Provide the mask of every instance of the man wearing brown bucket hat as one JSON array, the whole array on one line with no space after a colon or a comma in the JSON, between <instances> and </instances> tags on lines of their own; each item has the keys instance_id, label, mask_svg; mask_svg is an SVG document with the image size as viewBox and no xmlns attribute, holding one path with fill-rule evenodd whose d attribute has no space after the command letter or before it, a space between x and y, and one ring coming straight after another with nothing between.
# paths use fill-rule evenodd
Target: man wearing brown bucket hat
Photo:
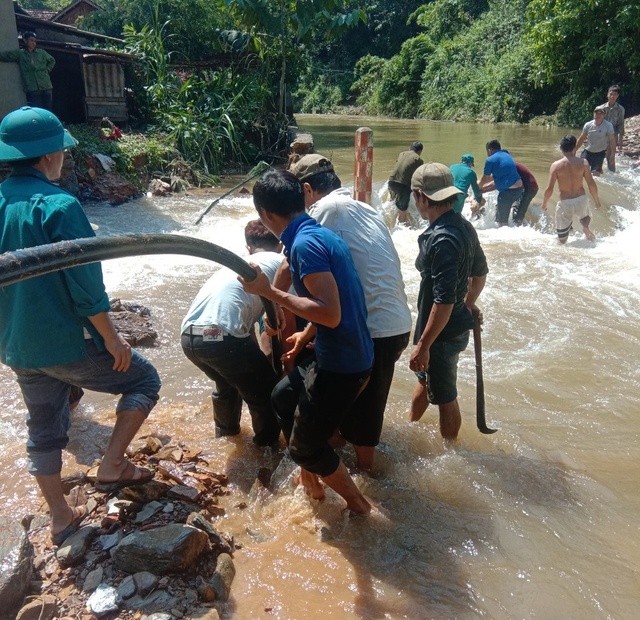
<instances>
[{"instance_id":1,"label":"man wearing brown bucket hat","mask_svg":"<svg viewBox=\"0 0 640 620\"><path fill-rule=\"evenodd\" d=\"M430 402L439 406L441 435L446 439L456 439L461 425L461 417L457 397L457 368L459 353L467 347L475 315L482 322L482 315L475 303L484 286L488 269L486 259L473 226L452 208L460 190L454 186L453 177L447 165L432 162L419 167L412 176L411 187L418 211L423 218L429 221L429 228L418 238L419 250L415 265L422 275L418 299L418 315L414 337L415 348L411 354L409 366L416 373L419 382L414 391L410 411L410 422L421 418Z\"/></svg>"},{"instance_id":2,"label":"man wearing brown bucket hat","mask_svg":"<svg viewBox=\"0 0 640 620\"><path fill-rule=\"evenodd\" d=\"M62 451L68 443L70 389L74 386L122 396L116 408L116 421L97 475L96 490L107 493L151 480L154 472L139 467L125 458L125 450L157 401L160 382L156 369L144 358L134 351L116 331L108 314L109 306L99 263L92 263L22 281L0 289L0 361L14 370L27 410L27 464L49 506L51 539L58 546L76 530L87 514L87 506L72 507L67 504L61 483ZM60 177L65 151L78 143L63 127L55 115L45 109L26 106L7 115L0 125L0 160L13 164L13 173L0 186L0 253L95 235L79 201L51 182Z\"/></svg>"}]
</instances>

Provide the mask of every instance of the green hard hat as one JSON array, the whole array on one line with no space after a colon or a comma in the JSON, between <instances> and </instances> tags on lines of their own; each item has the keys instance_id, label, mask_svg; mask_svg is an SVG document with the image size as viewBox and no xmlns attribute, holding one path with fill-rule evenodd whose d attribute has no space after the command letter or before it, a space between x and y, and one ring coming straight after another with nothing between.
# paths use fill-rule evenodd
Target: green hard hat
<instances>
[{"instance_id":1,"label":"green hard hat","mask_svg":"<svg viewBox=\"0 0 640 620\"><path fill-rule=\"evenodd\" d=\"M77 141L62 125L58 118L50 111L40 108L25 106L6 115L0 124L0 161L10 162L34 158L66 149L78 145Z\"/></svg>"}]
</instances>

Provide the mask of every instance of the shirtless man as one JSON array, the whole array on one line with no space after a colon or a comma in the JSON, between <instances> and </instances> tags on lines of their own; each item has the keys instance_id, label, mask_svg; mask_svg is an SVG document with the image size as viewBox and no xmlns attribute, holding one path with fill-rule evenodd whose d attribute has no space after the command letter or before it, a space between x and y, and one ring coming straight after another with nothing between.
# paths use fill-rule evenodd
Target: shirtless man
<instances>
[{"instance_id":1,"label":"shirtless man","mask_svg":"<svg viewBox=\"0 0 640 620\"><path fill-rule=\"evenodd\" d=\"M595 238L589 227L591 219L587 197L583 184L583 180L586 182L596 207L601 208L597 186L593 178L589 164L586 160L575 155L576 145L576 137L568 134L561 139L560 146L563 158L553 163L550 168L550 178L543 198L542 209L545 213L556 182L558 182L560 197L556 212L556 226L559 243L566 243L575 216L579 219L586 237L591 241Z\"/></svg>"}]
</instances>

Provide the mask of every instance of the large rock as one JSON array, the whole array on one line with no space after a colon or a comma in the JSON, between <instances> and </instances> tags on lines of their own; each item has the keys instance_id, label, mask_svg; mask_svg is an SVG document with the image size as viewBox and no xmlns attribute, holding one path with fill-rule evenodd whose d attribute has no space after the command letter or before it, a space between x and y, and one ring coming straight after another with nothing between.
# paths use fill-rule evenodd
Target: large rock
<instances>
[{"instance_id":1,"label":"large rock","mask_svg":"<svg viewBox=\"0 0 640 620\"><path fill-rule=\"evenodd\" d=\"M21 608L17 615L15 620L52 620L57 617L58 613L57 602L55 597L48 595L43 595L37 597Z\"/></svg>"},{"instance_id":2,"label":"large rock","mask_svg":"<svg viewBox=\"0 0 640 620\"><path fill-rule=\"evenodd\" d=\"M123 203L130 199L139 195L139 192L135 186L117 173L106 173L94 182L91 193L94 200L107 202L115 206Z\"/></svg>"},{"instance_id":3,"label":"large rock","mask_svg":"<svg viewBox=\"0 0 640 620\"><path fill-rule=\"evenodd\" d=\"M98 528L91 526L84 526L66 539L60 546L56 552L56 558L61 566L66 567L77 565L83 560L87 552L92 541L97 534Z\"/></svg>"},{"instance_id":4,"label":"large rock","mask_svg":"<svg viewBox=\"0 0 640 620\"><path fill-rule=\"evenodd\" d=\"M20 521L0 515L0 614L13 612L18 608L27 592L32 573L34 553L33 547L28 539L26 531ZM206 539L206 534L202 534Z\"/></svg>"},{"instance_id":5,"label":"large rock","mask_svg":"<svg viewBox=\"0 0 640 620\"><path fill-rule=\"evenodd\" d=\"M216 570L212 578L210 583L216 594L218 600L227 601L231 591L231 586L235 576L236 572L232 558L227 554L224 553L219 555L217 562Z\"/></svg>"},{"instance_id":6,"label":"large rock","mask_svg":"<svg viewBox=\"0 0 640 620\"><path fill-rule=\"evenodd\" d=\"M156 575L188 569L208 546L208 538L207 534L194 527L180 524L172 524L147 531L135 532L124 538L113 551L113 558L118 567L125 572L134 573L144 571L148 571Z\"/></svg>"}]
</instances>

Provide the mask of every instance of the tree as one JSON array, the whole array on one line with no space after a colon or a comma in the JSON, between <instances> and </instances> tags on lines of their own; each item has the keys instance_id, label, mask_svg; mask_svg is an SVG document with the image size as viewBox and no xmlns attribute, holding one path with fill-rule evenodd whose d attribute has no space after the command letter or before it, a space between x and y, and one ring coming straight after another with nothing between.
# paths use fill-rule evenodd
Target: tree
<instances>
[{"instance_id":1,"label":"tree","mask_svg":"<svg viewBox=\"0 0 640 620\"><path fill-rule=\"evenodd\" d=\"M531 46L535 79L541 84L558 85L564 89L564 96L560 104L563 120L574 124L589 117L594 102L602 100L607 87L612 83L620 83L628 96L636 99L640 93L640 50L637 43L640 32L640 4L635 0L533 0L528 7L528 35Z\"/></svg>"},{"instance_id":2,"label":"tree","mask_svg":"<svg viewBox=\"0 0 640 620\"><path fill-rule=\"evenodd\" d=\"M314 31L322 31L326 37L337 36L348 29L366 20L365 12L356 8L347 11L348 2L344 0L224 0L225 5L231 9L237 17L239 26L248 26L257 42L257 47L268 55L269 50L277 49L280 60L279 99L279 109L282 114L285 108L285 101L287 66L287 58L299 49L300 44L312 42Z\"/></svg>"}]
</instances>

